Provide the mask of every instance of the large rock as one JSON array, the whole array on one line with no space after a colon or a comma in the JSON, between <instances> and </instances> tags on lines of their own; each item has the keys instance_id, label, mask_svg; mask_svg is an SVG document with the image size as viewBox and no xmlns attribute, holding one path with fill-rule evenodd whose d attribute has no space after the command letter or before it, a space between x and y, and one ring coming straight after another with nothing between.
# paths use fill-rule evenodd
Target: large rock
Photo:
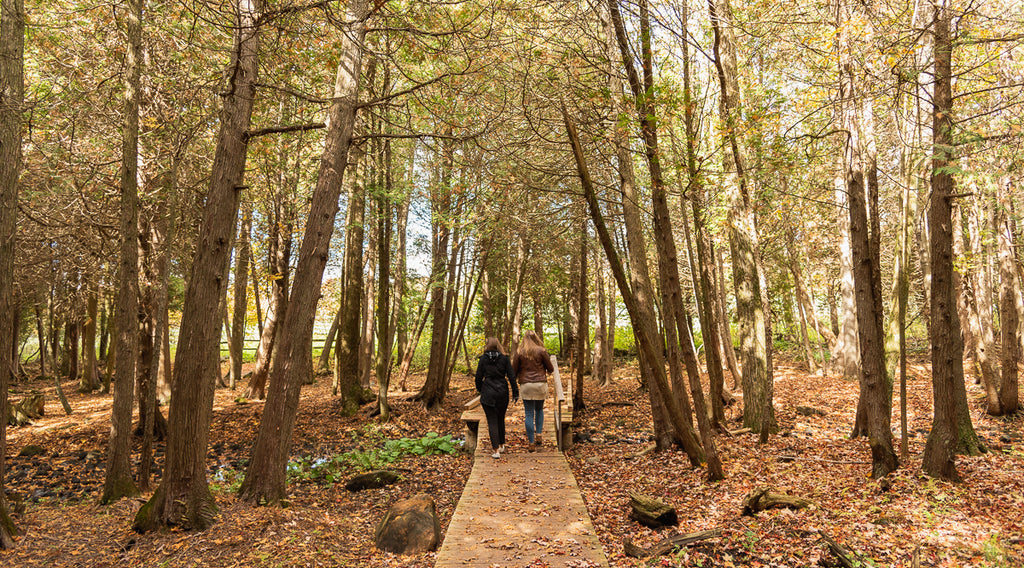
<instances>
[{"instance_id":1,"label":"large rock","mask_svg":"<svg viewBox=\"0 0 1024 568\"><path fill-rule=\"evenodd\" d=\"M375 530L374 540L377 547L382 550L399 554L414 554L436 550L440 543L441 530L435 503L431 497L425 494L418 494L410 498L394 503Z\"/></svg>"}]
</instances>

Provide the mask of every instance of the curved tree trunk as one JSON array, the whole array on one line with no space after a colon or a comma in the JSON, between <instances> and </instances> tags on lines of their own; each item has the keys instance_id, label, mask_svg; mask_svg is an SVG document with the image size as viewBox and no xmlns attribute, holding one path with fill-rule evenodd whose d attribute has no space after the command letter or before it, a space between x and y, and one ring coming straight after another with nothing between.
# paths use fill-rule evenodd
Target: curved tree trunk
<instances>
[{"instance_id":1,"label":"curved tree trunk","mask_svg":"<svg viewBox=\"0 0 1024 568\"><path fill-rule=\"evenodd\" d=\"M214 524L217 507L207 482L206 457L215 384L209 358L202 355L210 352L212 343L219 341L220 313L218 309L227 284L226 272L230 251L229 244L236 225L239 197L245 166L247 137L255 94L259 35L256 23L259 14L255 0L237 0L235 38L228 84L225 89L217 146L196 254L188 282L174 367L164 477L154 494L135 516L133 529L142 532L172 525L201 530Z\"/></svg>"},{"instance_id":2,"label":"curved tree trunk","mask_svg":"<svg viewBox=\"0 0 1024 568\"><path fill-rule=\"evenodd\" d=\"M684 415L671 398L671 390L665 372L665 362L663 351L659 348L660 336L648 294L650 290L631 291L626 279L626 274L605 223L575 129L567 113L563 109L563 116L580 178L586 197L591 217L633 325L641 355L641 368L646 370L652 386L650 396L654 413L664 412L677 436L682 438L681 442L692 464L698 467L703 460L703 451L692 432L691 418ZM655 443L662 449L664 442L659 438ZM655 436L659 437L656 423ZM614 13L617 6L611 9Z\"/></svg>"},{"instance_id":3,"label":"curved tree trunk","mask_svg":"<svg viewBox=\"0 0 1024 568\"><path fill-rule=\"evenodd\" d=\"M275 359L267 400L247 472L239 492L240 499L257 504L277 504L286 497L286 468L304 375L312 364L309 354L316 311L338 210L338 201L342 188L357 110L358 86L366 24L367 3L363 0L353 0L348 6L345 21L353 23L343 42L332 102L329 111L329 124L298 260L281 339L281 356Z\"/></svg>"}]
</instances>

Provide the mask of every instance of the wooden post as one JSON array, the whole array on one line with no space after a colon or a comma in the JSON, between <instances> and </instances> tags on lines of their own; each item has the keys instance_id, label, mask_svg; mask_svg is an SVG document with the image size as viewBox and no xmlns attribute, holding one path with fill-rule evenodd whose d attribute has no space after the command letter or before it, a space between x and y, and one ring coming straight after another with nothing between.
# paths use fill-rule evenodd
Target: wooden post
<instances>
[{"instance_id":1,"label":"wooden post","mask_svg":"<svg viewBox=\"0 0 1024 568\"><path fill-rule=\"evenodd\" d=\"M562 435L561 413L562 405L565 399L564 391L560 376L556 355L551 355L550 357L553 369L553 376L555 387L555 393L556 405L554 411L554 429L557 447L559 451L564 451Z\"/></svg>"}]
</instances>

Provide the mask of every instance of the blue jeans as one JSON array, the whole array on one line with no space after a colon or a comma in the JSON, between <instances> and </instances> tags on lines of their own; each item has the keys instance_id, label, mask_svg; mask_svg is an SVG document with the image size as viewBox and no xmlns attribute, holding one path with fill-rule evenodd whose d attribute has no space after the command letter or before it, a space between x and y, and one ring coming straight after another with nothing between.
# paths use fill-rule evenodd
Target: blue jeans
<instances>
[{"instance_id":1,"label":"blue jeans","mask_svg":"<svg viewBox=\"0 0 1024 568\"><path fill-rule=\"evenodd\" d=\"M527 400L523 400L525 415L525 422L527 435L529 443L535 443L535 436L543 432L543 412L544 400Z\"/></svg>"}]
</instances>

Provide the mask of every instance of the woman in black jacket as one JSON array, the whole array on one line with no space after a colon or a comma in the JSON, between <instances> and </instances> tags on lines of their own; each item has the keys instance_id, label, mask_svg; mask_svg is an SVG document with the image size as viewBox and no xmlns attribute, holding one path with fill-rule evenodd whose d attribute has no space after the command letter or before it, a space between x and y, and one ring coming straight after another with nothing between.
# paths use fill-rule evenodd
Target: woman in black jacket
<instances>
[{"instance_id":1,"label":"woman in black jacket","mask_svg":"<svg viewBox=\"0 0 1024 568\"><path fill-rule=\"evenodd\" d=\"M487 339L484 351L479 360L475 376L476 389L480 394L480 401L487 419L489 436L494 452L491 457L497 459L505 449L505 416L509 402L509 389L511 385L512 401L517 403L519 396L518 388L511 363L497 338L491 337Z\"/></svg>"}]
</instances>

